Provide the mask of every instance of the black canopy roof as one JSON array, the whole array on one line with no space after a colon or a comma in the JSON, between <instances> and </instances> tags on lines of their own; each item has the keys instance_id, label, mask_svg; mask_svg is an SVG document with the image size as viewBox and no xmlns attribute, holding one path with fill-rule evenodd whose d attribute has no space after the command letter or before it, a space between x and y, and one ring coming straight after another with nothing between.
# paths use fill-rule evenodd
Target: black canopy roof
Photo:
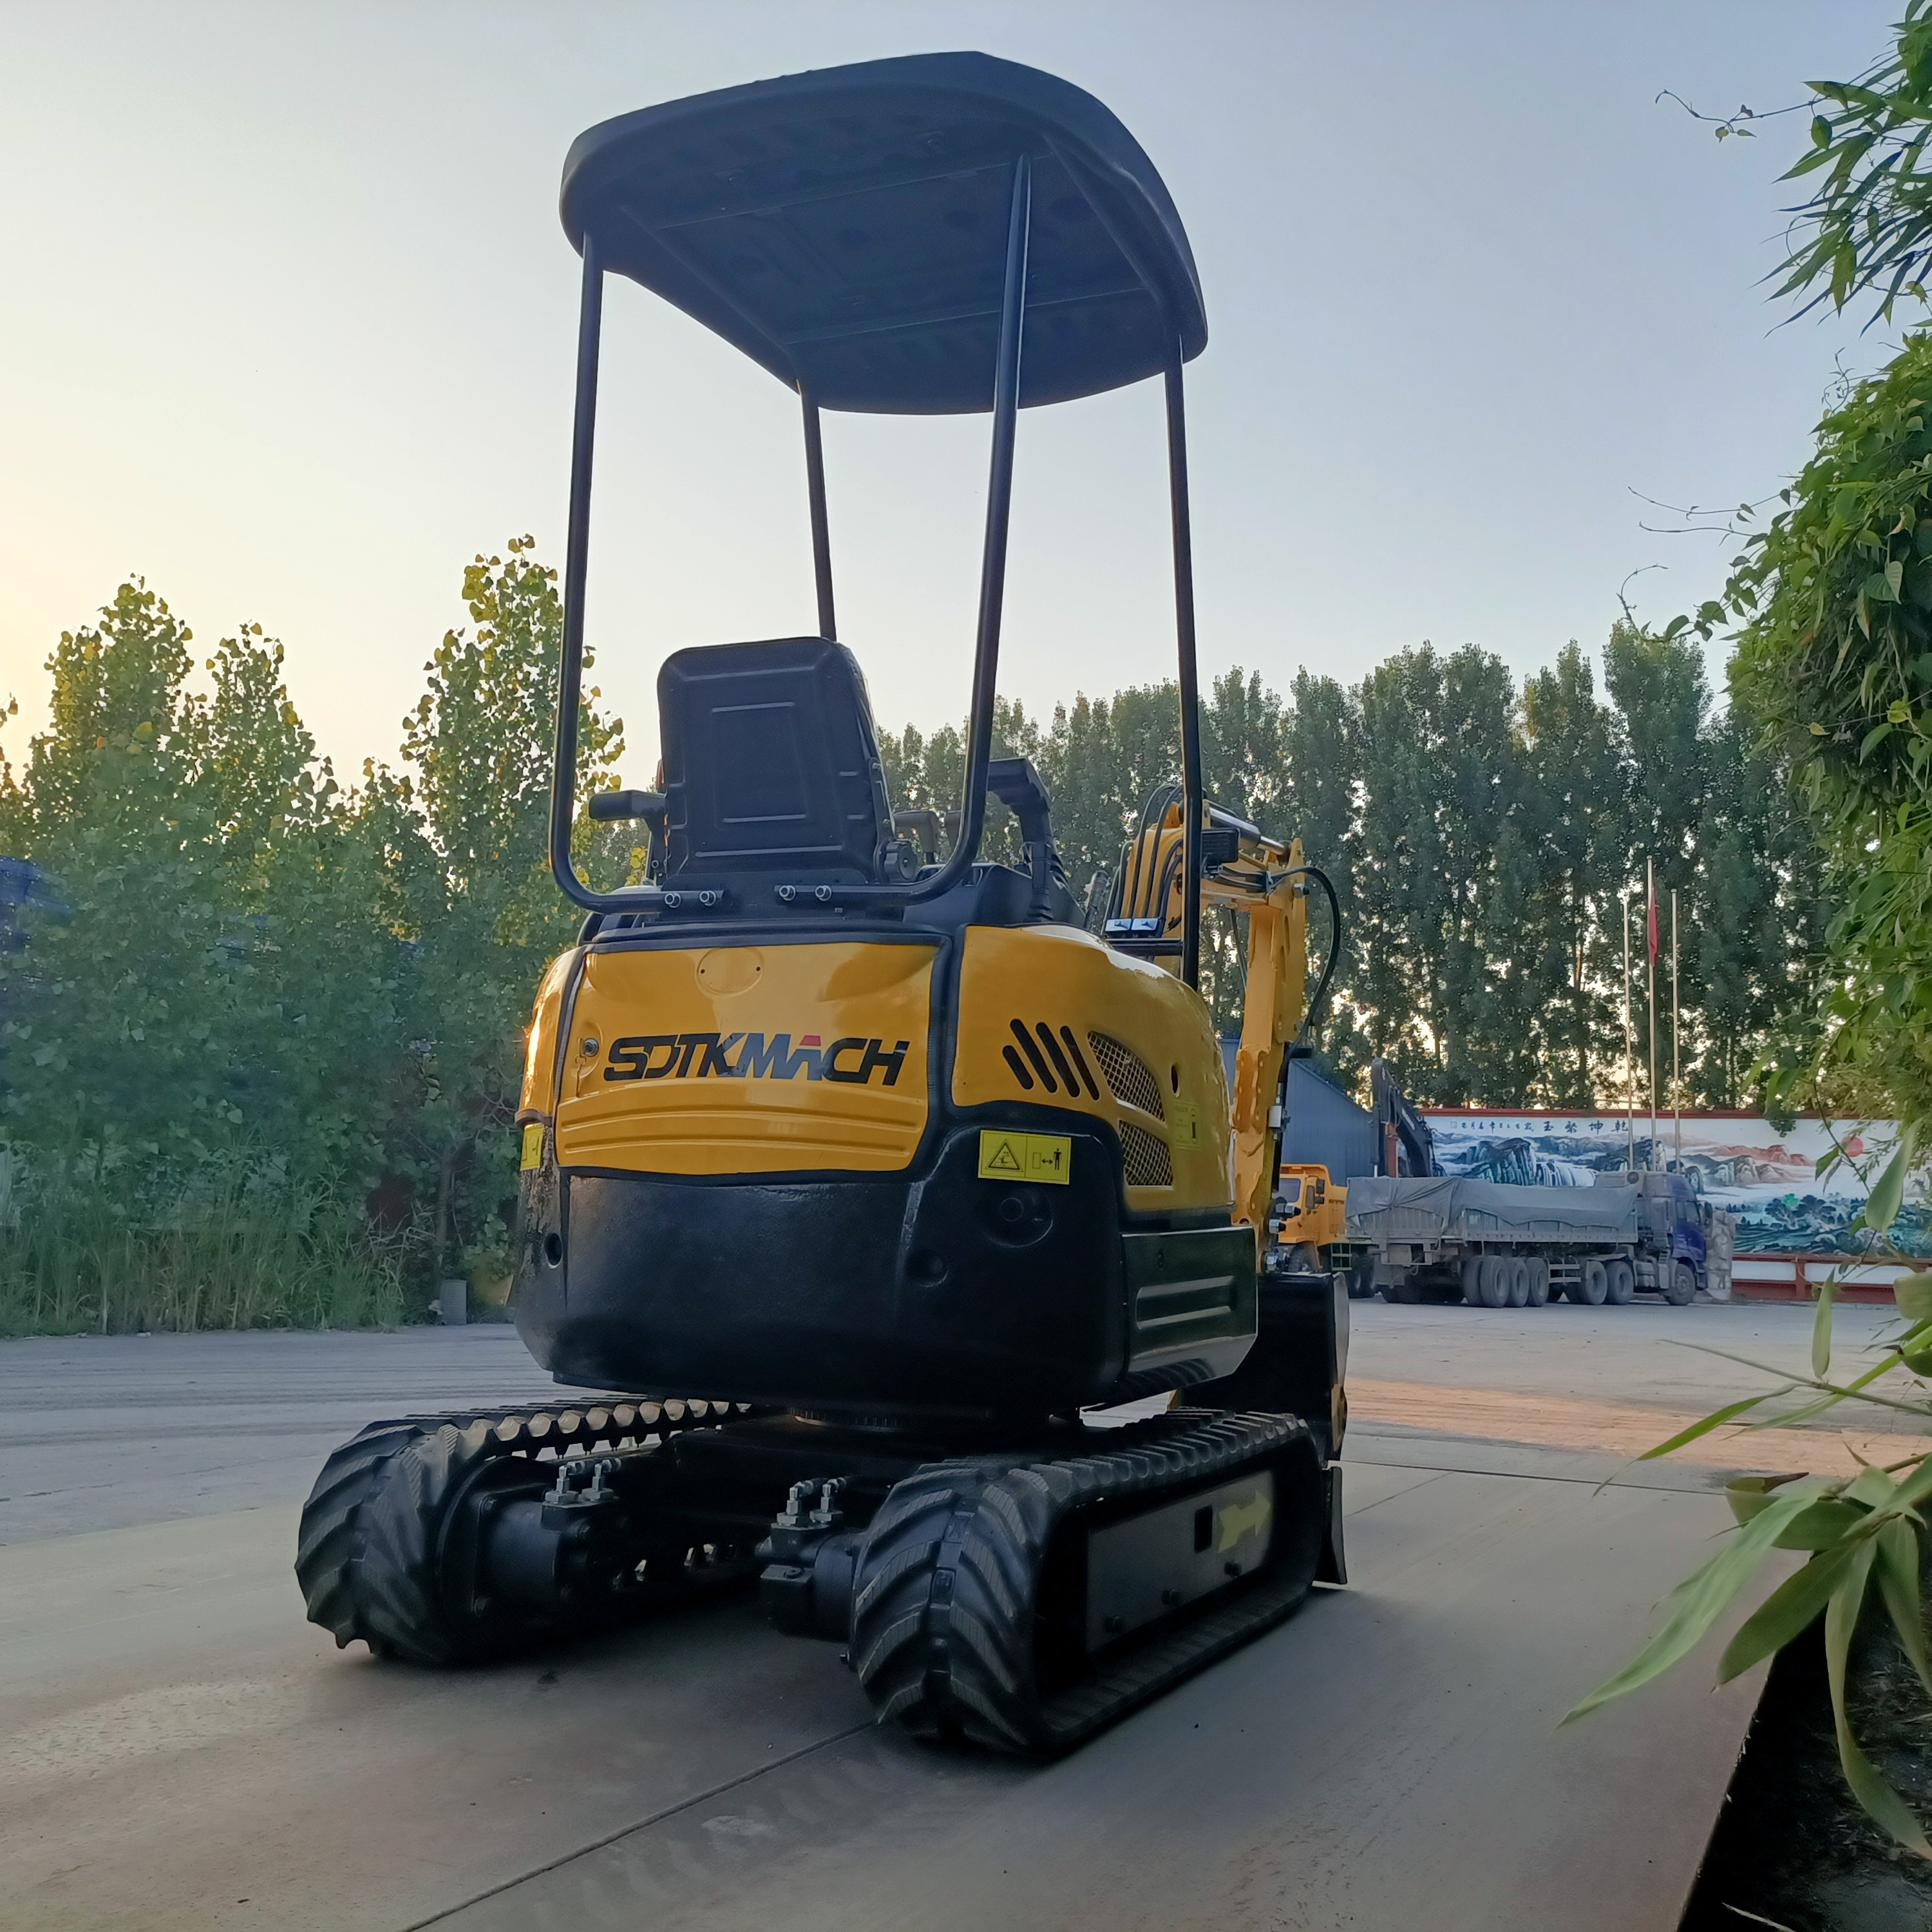
<instances>
[{"instance_id":1,"label":"black canopy roof","mask_svg":"<svg viewBox=\"0 0 1932 1932\"><path fill-rule=\"evenodd\" d=\"M1033 216L1020 401L1046 404L1107 390L1159 373L1178 340L1185 358L1204 347L1207 325L1195 265L1177 212L1152 163L1112 112L1089 94L1045 73L972 52L913 56L785 76L659 105L598 124L574 142L564 167L560 212L574 245L594 234L604 265L655 290L826 408L885 413L968 413L991 408L1012 161L1024 150L1034 162Z\"/></svg>"}]
</instances>

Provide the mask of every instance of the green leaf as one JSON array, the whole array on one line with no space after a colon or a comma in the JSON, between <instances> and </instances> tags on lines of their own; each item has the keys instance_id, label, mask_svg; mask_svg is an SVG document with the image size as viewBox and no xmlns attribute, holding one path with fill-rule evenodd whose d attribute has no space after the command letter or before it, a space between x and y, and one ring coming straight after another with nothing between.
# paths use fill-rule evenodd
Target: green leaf
<instances>
[{"instance_id":1,"label":"green leaf","mask_svg":"<svg viewBox=\"0 0 1932 1932\"><path fill-rule=\"evenodd\" d=\"M1768 1507L1778 1489L1802 1479L1795 1474L1747 1474L1732 1478L1726 1486L1726 1498L1736 1522L1748 1523Z\"/></svg>"},{"instance_id":2,"label":"green leaf","mask_svg":"<svg viewBox=\"0 0 1932 1932\"><path fill-rule=\"evenodd\" d=\"M1915 1272L1898 1276L1892 1284L1894 1302L1902 1316L1915 1323L1932 1320L1932 1272Z\"/></svg>"},{"instance_id":3,"label":"green leaf","mask_svg":"<svg viewBox=\"0 0 1932 1932\"><path fill-rule=\"evenodd\" d=\"M1922 1857L1932 1861L1932 1850L1916 1816L1888 1783L1880 1776L1856 1742L1850 1725L1846 1696L1849 1649L1877 1547L1874 1541L1862 1545L1830 1599L1826 1615L1825 1644L1832 1712L1841 1766L1853 1795L1866 1812L1900 1843Z\"/></svg>"},{"instance_id":4,"label":"green leaf","mask_svg":"<svg viewBox=\"0 0 1932 1932\"><path fill-rule=\"evenodd\" d=\"M1902 1646L1928 1692L1932 1694L1932 1656L1928 1656L1921 1604L1919 1540L1915 1526L1904 1519L1894 1518L1886 1522L1878 1532L1878 1552L1874 1565L1882 1594Z\"/></svg>"},{"instance_id":5,"label":"green leaf","mask_svg":"<svg viewBox=\"0 0 1932 1932\"><path fill-rule=\"evenodd\" d=\"M1822 149L1829 146L1832 136L1832 124L1825 116L1818 116L1814 117L1810 124L1810 136L1815 146Z\"/></svg>"},{"instance_id":6,"label":"green leaf","mask_svg":"<svg viewBox=\"0 0 1932 1932\"><path fill-rule=\"evenodd\" d=\"M1896 592L1890 575L1886 572L1874 572L1866 578L1862 586L1862 594L1868 601L1875 602L1889 602L1896 601Z\"/></svg>"},{"instance_id":7,"label":"green leaf","mask_svg":"<svg viewBox=\"0 0 1932 1932\"><path fill-rule=\"evenodd\" d=\"M1729 1682L1798 1636L1826 1610L1828 1600L1864 1545L1843 1540L1815 1556L1780 1585L1734 1634L1720 1660L1717 1675L1719 1683Z\"/></svg>"},{"instance_id":8,"label":"green leaf","mask_svg":"<svg viewBox=\"0 0 1932 1932\"><path fill-rule=\"evenodd\" d=\"M1916 1148L1917 1124L1909 1121L1902 1130L1896 1150L1868 1198L1863 1219L1864 1226L1881 1234L1889 1229L1898 1216L1902 1202L1904 1184Z\"/></svg>"},{"instance_id":9,"label":"green leaf","mask_svg":"<svg viewBox=\"0 0 1932 1932\"><path fill-rule=\"evenodd\" d=\"M1820 1286L1814 1322L1810 1355L1814 1377L1822 1379L1828 1372L1830 1364L1832 1329L1832 1313L1837 1290L1836 1276L1828 1277Z\"/></svg>"},{"instance_id":10,"label":"green leaf","mask_svg":"<svg viewBox=\"0 0 1932 1932\"><path fill-rule=\"evenodd\" d=\"M1561 1720L1566 1725L1656 1678L1683 1658L1706 1635L1789 1524L1815 1498L1816 1491L1809 1486L1773 1498L1730 1536L1715 1555L1674 1592L1666 1620L1630 1663L1582 1699Z\"/></svg>"},{"instance_id":11,"label":"green leaf","mask_svg":"<svg viewBox=\"0 0 1932 1932\"><path fill-rule=\"evenodd\" d=\"M1729 1404L1696 1422L1664 1442L1643 1452L1636 1460L1647 1460L1660 1458L1719 1428L1764 1402L1790 1392L1790 1384L1784 1388Z\"/></svg>"},{"instance_id":12,"label":"green leaf","mask_svg":"<svg viewBox=\"0 0 1932 1932\"><path fill-rule=\"evenodd\" d=\"M1826 1549L1869 1519L1870 1511L1838 1498L1824 1498L1812 1504L1794 1520L1778 1540L1777 1546L1784 1550L1816 1551Z\"/></svg>"},{"instance_id":13,"label":"green leaf","mask_svg":"<svg viewBox=\"0 0 1932 1932\"><path fill-rule=\"evenodd\" d=\"M1847 1502L1864 1504L1868 1510L1877 1510L1892 1503L1898 1486L1885 1470L1870 1464L1861 1469L1857 1477L1844 1487L1840 1493Z\"/></svg>"}]
</instances>

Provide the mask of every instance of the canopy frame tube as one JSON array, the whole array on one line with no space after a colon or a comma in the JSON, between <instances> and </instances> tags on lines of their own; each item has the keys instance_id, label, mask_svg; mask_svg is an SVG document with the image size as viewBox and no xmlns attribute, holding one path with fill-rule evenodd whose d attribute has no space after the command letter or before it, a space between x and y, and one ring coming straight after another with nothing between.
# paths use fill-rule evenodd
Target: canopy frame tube
<instances>
[{"instance_id":1,"label":"canopy frame tube","mask_svg":"<svg viewBox=\"0 0 1932 1932\"><path fill-rule=\"evenodd\" d=\"M800 386L802 413L809 512L819 633L826 640L836 641L837 638L820 410L816 402L801 381Z\"/></svg>"},{"instance_id":2,"label":"canopy frame tube","mask_svg":"<svg viewBox=\"0 0 1932 1932\"><path fill-rule=\"evenodd\" d=\"M1166 370L1165 383L1168 446L1184 794L1183 928L1180 976L1190 988L1198 988L1202 908L1200 839L1203 817L1204 787L1199 732L1199 703L1183 370L1180 346L1177 340Z\"/></svg>"}]
</instances>

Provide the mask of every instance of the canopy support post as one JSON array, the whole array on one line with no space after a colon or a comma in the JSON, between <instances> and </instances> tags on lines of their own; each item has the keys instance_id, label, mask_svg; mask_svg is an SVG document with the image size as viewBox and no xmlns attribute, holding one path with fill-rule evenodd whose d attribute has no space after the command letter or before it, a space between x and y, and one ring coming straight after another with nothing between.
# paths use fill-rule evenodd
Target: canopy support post
<instances>
[{"instance_id":1,"label":"canopy support post","mask_svg":"<svg viewBox=\"0 0 1932 1932\"><path fill-rule=\"evenodd\" d=\"M938 875L926 883L918 897L931 897L967 870L977 854L984 825L1006 560L1030 215L1030 158L1022 150L1015 160L994 382L993 434L961 827L955 848Z\"/></svg>"},{"instance_id":2,"label":"canopy support post","mask_svg":"<svg viewBox=\"0 0 1932 1932\"><path fill-rule=\"evenodd\" d=\"M1182 950L1180 977L1190 986L1198 988L1201 937L1200 844L1204 795L1201 753L1195 608L1181 348L1177 340L1165 374L1178 640L1184 800L1184 874Z\"/></svg>"},{"instance_id":3,"label":"canopy support post","mask_svg":"<svg viewBox=\"0 0 1932 1932\"><path fill-rule=\"evenodd\" d=\"M801 380L799 386L802 410L810 520L820 636L834 641L837 639L820 423L819 407Z\"/></svg>"},{"instance_id":4,"label":"canopy support post","mask_svg":"<svg viewBox=\"0 0 1932 1932\"><path fill-rule=\"evenodd\" d=\"M608 902L608 896L592 892L577 874L571 851L581 679L593 448L601 332L602 267L596 236L586 227L582 244L583 273L566 553L563 589L563 613L549 841L550 864L556 885L567 898L593 910Z\"/></svg>"}]
</instances>

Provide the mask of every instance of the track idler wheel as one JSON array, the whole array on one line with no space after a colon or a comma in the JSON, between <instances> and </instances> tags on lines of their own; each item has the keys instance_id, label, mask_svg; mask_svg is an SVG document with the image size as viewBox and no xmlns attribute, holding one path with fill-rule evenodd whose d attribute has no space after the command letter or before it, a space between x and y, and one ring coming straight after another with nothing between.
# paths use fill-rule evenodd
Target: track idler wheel
<instances>
[{"instance_id":1,"label":"track idler wheel","mask_svg":"<svg viewBox=\"0 0 1932 1932\"><path fill-rule=\"evenodd\" d=\"M855 1564L850 1656L881 1723L896 1718L917 1735L968 1739L1006 1751L1044 1756L1062 1752L1288 1616L1309 1593L1329 1529L1330 1480L1305 1425L1282 1415L1178 1416L1156 1430L1119 1432L1115 1446L1076 1460L937 1465L896 1485L869 1525ZM1219 1508L1236 1526L1245 1565L1192 1538L1196 1517L1215 1521ZM1198 1553L1205 1549L1211 1585L1204 1588Z\"/></svg>"},{"instance_id":2,"label":"track idler wheel","mask_svg":"<svg viewBox=\"0 0 1932 1932\"><path fill-rule=\"evenodd\" d=\"M378 1654L435 1666L484 1662L527 1647L545 1634L540 1616L519 1607L490 1602L480 1607L446 1585L442 1561L446 1538L456 1507L475 1475L496 1456L490 1425L401 1422L374 1424L334 1453L326 1463L303 1514L296 1568L310 1620L332 1630L340 1648L360 1636Z\"/></svg>"}]
</instances>

